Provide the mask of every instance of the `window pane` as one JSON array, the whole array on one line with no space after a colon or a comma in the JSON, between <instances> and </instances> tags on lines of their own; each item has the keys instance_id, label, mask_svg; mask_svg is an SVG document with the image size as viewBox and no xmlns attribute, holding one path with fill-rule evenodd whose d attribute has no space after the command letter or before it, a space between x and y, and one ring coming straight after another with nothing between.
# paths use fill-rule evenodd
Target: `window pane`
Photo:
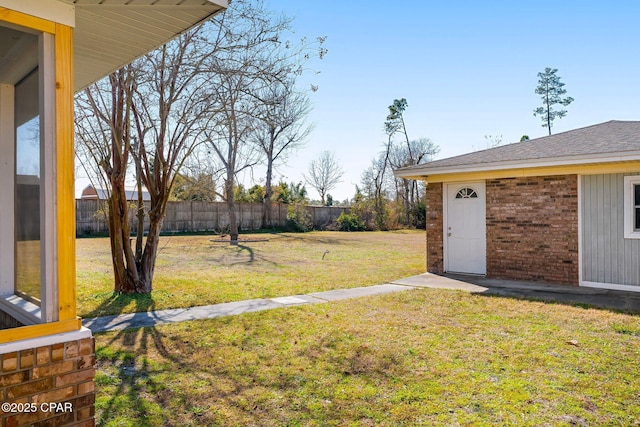
<instances>
[{"instance_id":1,"label":"window pane","mask_svg":"<svg viewBox=\"0 0 640 427\"><path fill-rule=\"evenodd\" d=\"M634 205L636 206L640 206L640 185L635 184L633 185L634 191Z\"/></svg>"},{"instance_id":2,"label":"window pane","mask_svg":"<svg viewBox=\"0 0 640 427\"><path fill-rule=\"evenodd\" d=\"M635 214L634 231L636 231L640 230L640 208L635 208L634 211Z\"/></svg>"},{"instance_id":3,"label":"window pane","mask_svg":"<svg viewBox=\"0 0 640 427\"><path fill-rule=\"evenodd\" d=\"M16 277L15 288L17 293L35 302L39 302L40 298L41 266L40 203L41 183L41 141L39 107L39 81L37 68L15 86L16 152L16 213L15 217L16 243L15 261L16 265Z\"/></svg>"}]
</instances>

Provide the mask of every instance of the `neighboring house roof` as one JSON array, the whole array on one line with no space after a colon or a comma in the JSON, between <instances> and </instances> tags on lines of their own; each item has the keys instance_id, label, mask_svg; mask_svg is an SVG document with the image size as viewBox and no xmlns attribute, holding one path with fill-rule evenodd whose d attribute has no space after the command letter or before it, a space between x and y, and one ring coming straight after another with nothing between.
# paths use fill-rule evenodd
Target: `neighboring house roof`
<instances>
[{"instance_id":1,"label":"neighboring house roof","mask_svg":"<svg viewBox=\"0 0 640 427\"><path fill-rule=\"evenodd\" d=\"M430 175L462 172L544 166L572 165L596 163L634 161L640 160L640 121L611 121L527 141L510 144L458 156L443 159L424 164L394 170L395 176L413 179L419 179Z\"/></svg>"},{"instance_id":2,"label":"neighboring house roof","mask_svg":"<svg viewBox=\"0 0 640 427\"><path fill-rule=\"evenodd\" d=\"M105 189L99 188L95 188L90 185L83 189L81 197L83 199L90 199L106 200L109 196L109 192ZM138 191L136 187L125 186L126 199L130 201L138 201ZM144 201L150 201L151 199L149 192L143 188L142 196Z\"/></svg>"}]
</instances>

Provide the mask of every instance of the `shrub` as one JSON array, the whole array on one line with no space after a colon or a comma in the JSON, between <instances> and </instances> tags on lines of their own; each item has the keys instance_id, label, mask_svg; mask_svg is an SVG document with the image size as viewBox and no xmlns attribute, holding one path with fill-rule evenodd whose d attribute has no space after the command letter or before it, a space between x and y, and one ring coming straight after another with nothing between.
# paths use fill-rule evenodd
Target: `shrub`
<instances>
[{"instance_id":1,"label":"shrub","mask_svg":"<svg viewBox=\"0 0 640 427\"><path fill-rule=\"evenodd\" d=\"M349 214L342 212L336 220L340 231L365 231L365 226L364 222L359 219L357 215L353 214Z\"/></svg>"},{"instance_id":2,"label":"shrub","mask_svg":"<svg viewBox=\"0 0 640 427\"><path fill-rule=\"evenodd\" d=\"M288 205L287 218L287 227L291 230L296 231L305 232L309 231L313 229L313 222L310 215L308 210L305 204L301 203L296 203Z\"/></svg>"}]
</instances>

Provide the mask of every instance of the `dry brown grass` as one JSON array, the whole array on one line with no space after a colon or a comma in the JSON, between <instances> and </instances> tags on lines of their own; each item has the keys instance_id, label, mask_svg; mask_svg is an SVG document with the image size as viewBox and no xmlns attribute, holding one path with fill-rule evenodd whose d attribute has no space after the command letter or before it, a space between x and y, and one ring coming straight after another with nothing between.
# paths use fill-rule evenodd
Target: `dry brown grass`
<instances>
[{"instance_id":1,"label":"dry brown grass","mask_svg":"<svg viewBox=\"0 0 640 427\"><path fill-rule=\"evenodd\" d=\"M389 426L416 425L541 426L640 425L640 320L637 316L606 311L433 289L427 289L307 306L286 308L237 316L97 335L98 373L97 420L103 425L132 426L323 426L328 425Z\"/></svg>"},{"instance_id":2,"label":"dry brown grass","mask_svg":"<svg viewBox=\"0 0 640 427\"><path fill-rule=\"evenodd\" d=\"M256 298L265 298L377 284L424 272L425 266L424 231L399 231L395 232L368 232L364 233L324 232L264 234L242 234L241 239L269 241L242 242L237 246L211 241L216 236L174 236L161 238L154 282L154 290L151 296L114 296L112 271L108 238L81 239L77 241L78 306L79 316L88 317L128 312L187 307Z\"/></svg>"}]
</instances>

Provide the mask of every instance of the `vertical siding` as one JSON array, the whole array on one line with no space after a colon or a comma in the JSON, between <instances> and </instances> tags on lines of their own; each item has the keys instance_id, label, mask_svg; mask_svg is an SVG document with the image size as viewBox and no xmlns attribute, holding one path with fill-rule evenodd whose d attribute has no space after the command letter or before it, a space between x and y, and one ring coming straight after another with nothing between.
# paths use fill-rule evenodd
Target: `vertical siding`
<instances>
[{"instance_id":1,"label":"vertical siding","mask_svg":"<svg viewBox=\"0 0 640 427\"><path fill-rule=\"evenodd\" d=\"M582 266L583 280L593 282L640 286L640 262L638 257L640 253L640 239L624 239L624 214L623 210L624 196L624 176L629 174L606 174L582 176L582 187L581 204L583 220L582 259Z\"/></svg>"}]
</instances>

